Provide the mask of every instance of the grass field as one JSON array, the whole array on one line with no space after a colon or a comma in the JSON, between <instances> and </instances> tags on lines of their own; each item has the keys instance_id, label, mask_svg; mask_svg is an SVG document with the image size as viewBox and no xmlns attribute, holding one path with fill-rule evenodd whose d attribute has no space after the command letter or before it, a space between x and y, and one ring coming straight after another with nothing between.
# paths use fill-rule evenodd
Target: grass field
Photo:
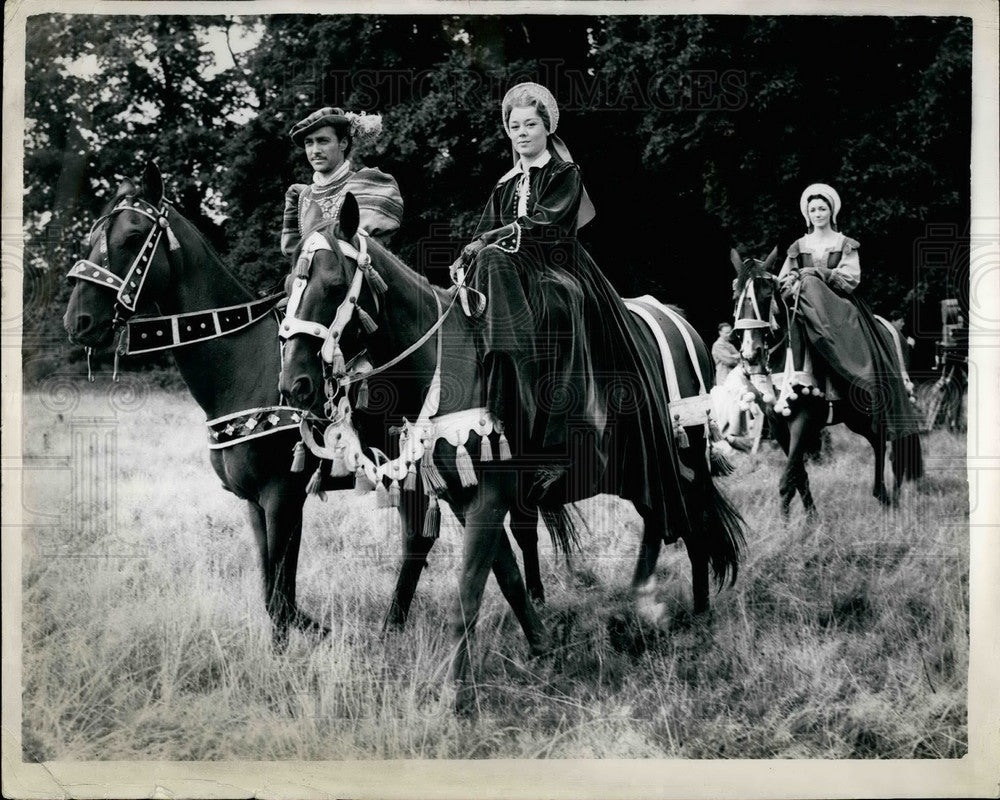
<instances>
[{"instance_id":1,"label":"grass field","mask_svg":"<svg viewBox=\"0 0 1000 800\"><path fill-rule=\"evenodd\" d=\"M660 561L660 587L670 611L664 630L641 629L629 608L628 585L639 538L638 517L629 505L604 497L580 505L591 526L571 571L542 543L548 602L543 614L559 647L552 657L534 662L492 579L488 585L474 661L482 711L478 725L454 718L446 675L448 613L456 585L461 530L447 513L405 632L384 638L379 635L400 552L396 512L374 509L374 499L345 493L309 502L298 578L304 608L333 622L333 635L317 645L295 633L286 654L272 653L253 542L239 501L222 490L208 463L200 411L187 395L136 390L66 387L26 396L23 588L23 734L25 759L260 759L627 757L728 758L955 758L967 752L966 703L968 660L968 501L963 440L941 431L924 438L928 475L888 514L870 497L872 455L862 440L834 428L830 455L809 469L821 520L808 525L797 503L787 523L778 514L777 481L781 455L767 448L756 456L738 456L739 472L720 482L752 527L738 584L716 595L710 622L690 620L690 572L683 547L668 547Z\"/></svg>"}]
</instances>

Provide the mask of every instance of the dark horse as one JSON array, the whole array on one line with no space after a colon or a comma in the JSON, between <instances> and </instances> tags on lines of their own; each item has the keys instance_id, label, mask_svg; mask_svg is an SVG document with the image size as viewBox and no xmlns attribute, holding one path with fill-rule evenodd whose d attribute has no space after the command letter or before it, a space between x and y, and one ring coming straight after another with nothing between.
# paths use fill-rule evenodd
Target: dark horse
<instances>
[{"instance_id":1,"label":"dark horse","mask_svg":"<svg viewBox=\"0 0 1000 800\"><path fill-rule=\"evenodd\" d=\"M329 630L299 609L296 602L296 576L307 482L317 462L310 454L307 470L291 472L293 447L299 440L299 411L280 405L278 320L273 311L277 298L258 300L231 275L200 233L163 199L163 182L154 163L146 165L140 191L128 181L121 185L91 233L89 260L78 262L69 275L76 281L63 322L72 341L91 347L107 347L122 327L128 328L128 347L123 343L118 352L142 352L147 341L155 343L147 349L165 349L175 343L173 353L182 376L196 401L215 424L209 424L210 459L224 487L245 501L263 569L265 601L277 645L285 643L290 627L324 636ZM420 493L410 493L400 507L405 539L418 539L427 501ZM414 566L403 564L392 605L398 619L404 619L415 589ZM352 488L353 476L324 477L322 489ZM155 308L167 317L133 316Z\"/></svg>"},{"instance_id":2,"label":"dark horse","mask_svg":"<svg viewBox=\"0 0 1000 800\"><path fill-rule=\"evenodd\" d=\"M808 363L794 363L790 351L791 338L796 334L792 312L779 291L776 277L771 271L778 253L775 247L764 261L749 259L745 262L732 250L732 261L736 270L734 328L742 334L741 366L749 380L748 387L754 399L767 416L774 435L788 458L779 483L782 513L786 514L797 491L808 514L815 514L816 507L810 490L804 457L815 447L823 426L842 423L869 442L875 454L873 494L882 504L889 505L897 499L899 486L904 479L917 479L922 473L922 461L917 434L906 434L892 443L891 459L894 475L894 493L890 496L885 484L884 473L888 436L883 413L877 421L873 414L873 397L831 376L828 387L817 384L813 374L813 353L808 353ZM888 351L894 353L899 369L889 380L902 380L907 384L903 352L905 345L887 322L879 318L878 332ZM830 387L835 391L831 397L827 392Z\"/></svg>"},{"instance_id":3,"label":"dark horse","mask_svg":"<svg viewBox=\"0 0 1000 800\"><path fill-rule=\"evenodd\" d=\"M341 346L348 347L348 337L365 346L372 363L387 377L399 376L398 411L411 422L399 456L376 476L380 480L406 475L418 464L433 511L437 495L447 501L464 528L463 559L450 629L456 649L450 670L458 690L458 709L473 712L474 687L467 683L468 651L487 578L491 570L526 635L533 655L549 650L549 634L527 596L518 566L503 526L506 514L523 502L519 472L538 467L518 462L518 434L512 430L509 444L503 429L481 406L481 371L474 338L474 323L454 306L461 293L436 288L379 245L358 233L358 206L352 195L347 194L337 223L329 226L327 243L300 259L289 278L289 313L301 322L320 326L321 361L315 337L289 334L283 356L282 391L293 402L314 410L353 379L346 371ZM719 585L736 576L743 521L713 484L707 454L706 419L703 411L698 424L687 428L688 446L682 450L685 499L691 525L684 537L692 567L695 610L706 611L709 603L709 564ZM665 520L640 507L645 527L632 585L642 599L653 584L657 556L668 533ZM699 388L682 334L668 322L659 335L669 343L682 395L697 395ZM540 509L556 544L566 549L572 537L564 510ZM711 375L711 363L703 343L689 326L685 327L703 375ZM477 465L468 454L481 454Z\"/></svg>"}]
</instances>

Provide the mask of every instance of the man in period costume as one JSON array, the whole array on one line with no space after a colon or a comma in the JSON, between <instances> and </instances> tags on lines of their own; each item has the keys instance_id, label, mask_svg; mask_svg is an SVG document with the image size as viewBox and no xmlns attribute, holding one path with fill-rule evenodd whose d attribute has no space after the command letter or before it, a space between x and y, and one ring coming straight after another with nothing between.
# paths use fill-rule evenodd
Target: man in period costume
<instances>
[{"instance_id":1,"label":"man in period costume","mask_svg":"<svg viewBox=\"0 0 1000 800\"><path fill-rule=\"evenodd\" d=\"M399 226L403 209L403 201L395 178L375 168L355 169L348 157L356 140L374 140L381 132L381 116L346 112L340 108L324 107L310 114L292 127L289 134L296 146L302 147L314 171L311 184L293 184L286 192L280 248L285 255L291 255L304 234L331 220L337 219L342 202L348 191L354 195L360 207L361 227L384 245Z\"/></svg>"}]
</instances>

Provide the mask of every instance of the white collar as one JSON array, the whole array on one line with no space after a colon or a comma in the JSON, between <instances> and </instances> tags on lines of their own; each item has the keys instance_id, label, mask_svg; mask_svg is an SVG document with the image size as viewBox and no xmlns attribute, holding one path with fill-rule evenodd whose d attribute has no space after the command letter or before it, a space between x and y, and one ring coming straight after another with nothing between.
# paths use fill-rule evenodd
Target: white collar
<instances>
[{"instance_id":1,"label":"white collar","mask_svg":"<svg viewBox=\"0 0 1000 800\"><path fill-rule=\"evenodd\" d=\"M314 172L313 179L313 184L319 186L326 186L339 180L345 176L351 170L351 164L350 160L345 160L336 170L328 175L324 175L318 172Z\"/></svg>"},{"instance_id":2,"label":"white collar","mask_svg":"<svg viewBox=\"0 0 1000 800\"><path fill-rule=\"evenodd\" d=\"M547 148L533 161L528 164L525 170L523 160L519 158L512 169L503 175L498 182L498 184L504 183L514 177L526 174L532 168L540 168L546 165L551 159L551 154Z\"/></svg>"}]
</instances>

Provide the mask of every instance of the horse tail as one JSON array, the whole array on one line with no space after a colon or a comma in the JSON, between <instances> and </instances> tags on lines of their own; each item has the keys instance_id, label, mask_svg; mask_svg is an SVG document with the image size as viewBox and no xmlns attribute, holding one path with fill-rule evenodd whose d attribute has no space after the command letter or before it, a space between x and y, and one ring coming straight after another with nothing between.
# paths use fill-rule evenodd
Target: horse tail
<instances>
[{"instance_id":1,"label":"horse tail","mask_svg":"<svg viewBox=\"0 0 1000 800\"><path fill-rule=\"evenodd\" d=\"M746 523L741 514L718 488L710 477L706 477L707 491L705 517L705 542L710 566L717 586L721 588L728 582L730 586L736 583L741 553L746 543Z\"/></svg>"},{"instance_id":2,"label":"horse tail","mask_svg":"<svg viewBox=\"0 0 1000 800\"><path fill-rule=\"evenodd\" d=\"M568 562L571 550L579 547L580 538L576 523L568 512L568 506L561 505L557 506L538 506L539 513L550 534L554 549L558 552L562 553Z\"/></svg>"},{"instance_id":3,"label":"horse tail","mask_svg":"<svg viewBox=\"0 0 1000 800\"><path fill-rule=\"evenodd\" d=\"M898 438L892 442L891 459L894 474L905 480L916 480L922 477L924 473L921 443L919 433L908 433Z\"/></svg>"},{"instance_id":4,"label":"horse tail","mask_svg":"<svg viewBox=\"0 0 1000 800\"><path fill-rule=\"evenodd\" d=\"M731 475L735 471L735 467L726 454L716 447L712 447L710 451L710 473L712 477L725 477Z\"/></svg>"}]
</instances>

